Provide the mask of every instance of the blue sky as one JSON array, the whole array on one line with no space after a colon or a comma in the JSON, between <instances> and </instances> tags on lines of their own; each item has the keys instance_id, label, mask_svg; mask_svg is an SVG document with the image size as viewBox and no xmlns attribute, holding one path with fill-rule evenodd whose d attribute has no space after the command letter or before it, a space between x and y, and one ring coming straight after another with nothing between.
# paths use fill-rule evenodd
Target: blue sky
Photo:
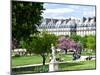
<instances>
[{"instance_id":1,"label":"blue sky","mask_svg":"<svg viewBox=\"0 0 100 75\"><path fill-rule=\"evenodd\" d=\"M94 17L95 15L95 6L91 6L81 5L77 5L63 4L58 4L48 3L44 3L44 7L45 9L43 14L42 14L44 18L58 18L63 19L71 17L80 18L84 17L82 16L87 17Z\"/></svg>"}]
</instances>

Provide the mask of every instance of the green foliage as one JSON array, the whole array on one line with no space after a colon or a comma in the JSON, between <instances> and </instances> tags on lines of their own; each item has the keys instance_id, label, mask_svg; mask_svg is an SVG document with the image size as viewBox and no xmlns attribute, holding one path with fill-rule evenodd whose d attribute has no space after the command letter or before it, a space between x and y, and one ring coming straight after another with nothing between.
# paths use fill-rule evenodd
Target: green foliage
<instances>
[{"instance_id":1,"label":"green foliage","mask_svg":"<svg viewBox=\"0 0 100 75\"><path fill-rule=\"evenodd\" d=\"M90 49L95 50L96 48L96 37L91 35L89 36L87 36L86 40L87 38L87 40L86 44L88 49Z\"/></svg>"},{"instance_id":2,"label":"green foliage","mask_svg":"<svg viewBox=\"0 0 100 75\"><path fill-rule=\"evenodd\" d=\"M16 1L12 1L12 39L16 39L18 43L19 42L22 40L25 40L30 38L30 35L36 33L37 31L37 30L36 26L40 25L42 17L41 15L43 12L44 8L43 7L43 3L33 2L28 2Z\"/></svg>"},{"instance_id":3,"label":"green foliage","mask_svg":"<svg viewBox=\"0 0 100 75\"><path fill-rule=\"evenodd\" d=\"M87 48L86 44L87 40L87 38L86 40L87 36L81 37L81 40L80 40L83 46L83 48Z\"/></svg>"},{"instance_id":4,"label":"green foliage","mask_svg":"<svg viewBox=\"0 0 100 75\"><path fill-rule=\"evenodd\" d=\"M80 41L81 41L82 37L79 35L74 34L70 36L71 39L75 39L73 40L77 42Z\"/></svg>"},{"instance_id":5,"label":"green foliage","mask_svg":"<svg viewBox=\"0 0 100 75\"><path fill-rule=\"evenodd\" d=\"M12 57L14 58L17 57L21 57L20 56L19 54L15 54L16 55Z\"/></svg>"},{"instance_id":6,"label":"green foliage","mask_svg":"<svg viewBox=\"0 0 100 75\"><path fill-rule=\"evenodd\" d=\"M70 38L75 40L76 42L80 41L81 45L82 43L83 49L85 49L83 48L95 50L96 48L96 37L94 35L90 35L84 36L83 37L79 35L74 34L70 36Z\"/></svg>"},{"instance_id":7,"label":"green foliage","mask_svg":"<svg viewBox=\"0 0 100 75\"><path fill-rule=\"evenodd\" d=\"M47 55L47 54L51 52L51 44L53 43L55 46L57 42L57 37L53 34L48 34L47 32L43 32L41 33L35 34L31 36L31 41L29 40L22 42L22 47L27 49L29 51L33 52L33 53L41 55L44 61L44 63Z\"/></svg>"},{"instance_id":8,"label":"green foliage","mask_svg":"<svg viewBox=\"0 0 100 75\"><path fill-rule=\"evenodd\" d=\"M24 50L24 48L27 49L28 54L29 53L32 53L31 47L30 44L31 46L30 40L26 39L28 40L21 40L20 43L21 46Z\"/></svg>"},{"instance_id":9,"label":"green foliage","mask_svg":"<svg viewBox=\"0 0 100 75\"><path fill-rule=\"evenodd\" d=\"M34 53L39 54L49 53L51 50L50 51L51 47L51 44L53 44L51 43L56 44L57 37L53 34L49 34L45 32L43 32L41 33L36 35L32 37L31 46L32 44L32 49Z\"/></svg>"}]
</instances>

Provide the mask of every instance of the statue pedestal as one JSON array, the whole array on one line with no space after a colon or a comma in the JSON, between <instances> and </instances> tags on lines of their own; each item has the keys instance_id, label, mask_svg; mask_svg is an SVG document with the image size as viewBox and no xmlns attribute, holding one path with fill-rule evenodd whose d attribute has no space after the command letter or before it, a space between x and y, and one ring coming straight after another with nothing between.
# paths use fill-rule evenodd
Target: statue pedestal
<instances>
[{"instance_id":1,"label":"statue pedestal","mask_svg":"<svg viewBox=\"0 0 100 75\"><path fill-rule=\"evenodd\" d=\"M49 64L49 70L50 72L54 71L58 71L58 62L57 61L52 59Z\"/></svg>"}]
</instances>

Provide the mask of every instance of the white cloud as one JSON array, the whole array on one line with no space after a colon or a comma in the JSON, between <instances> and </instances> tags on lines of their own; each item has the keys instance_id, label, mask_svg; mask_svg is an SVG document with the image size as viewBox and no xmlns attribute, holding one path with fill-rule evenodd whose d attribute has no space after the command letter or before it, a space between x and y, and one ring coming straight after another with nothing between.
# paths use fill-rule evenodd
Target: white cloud
<instances>
[{"instance_id":1,"label":"white cloud","mask_svg":"<svg viewBox=\"0 0 100 75\"><path fill-rule=\"evenodd\" d=\"M66 17L58 14L43 14L43 17L46 18L51 18L60 19L64 19Z\"/></svg>"},{"instance_id":2,"label":"white cloud","mask_svg":"<svg viewBox=\"0 0 100 75\"><path fill-rule=\"evenodd\" d=\"M68 8L73 9L78 9L82 6L78 5L69 5Z\"/></svg>"},{"instance_id":3,"label":"white cloud","mask_svg":"<svg viewBox=\"0 0 100 75\"><path fill-rule=\"evenodd\" d=\"M67 8L57 8L55 9L47 9L43 12L45 13L49 13L54 14L58 13L61 14L66 13L70 13L74 11L73 9Z\"/></svg>"},{"instance_id":4,"label":"white cloud","mask_svg":"<svg viewBox=\"0 0 100 75\"><path fill-rule=\"evenodd\" d=\"M43 11L45 12L41 15L45 18L54 18L63 19L67 17L65 16L64 15L68 13L74 12L74 10L69 8L56 8L54 9L47 9Z\"/></svg>"},{"instance_id":5,"label":"white cloud","mask_svg":"<svg viewBox=\"0 0 100 75\"><path fill-rule=\"evenodd\" d=\"M89 11L87 12L86 10L84 13L83 11L83 16L90 17L96 16L95 15L95 11Z\"/></svg>"},{"instance_id":6,"label":"white cloud","mask_svg":"<svg viewBox=\"0 0 100 75\"><path fill-rule=\"evenodd\" d=\"M66 19L66 17L60 16L54 16L52 17L46 17L48 18L59 19Z\"/></svg>"}]
</instances>

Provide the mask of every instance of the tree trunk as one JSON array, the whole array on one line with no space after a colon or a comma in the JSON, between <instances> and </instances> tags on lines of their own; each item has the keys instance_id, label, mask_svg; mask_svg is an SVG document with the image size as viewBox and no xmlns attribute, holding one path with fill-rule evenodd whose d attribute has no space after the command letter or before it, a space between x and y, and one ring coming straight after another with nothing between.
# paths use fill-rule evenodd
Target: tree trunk
<instances>
[{"instance_id":1,"label":"tree trunk","mask_svg":"<svg viewBox=\"0 0 100 75\"><path fill-rule=\"evenodd\" d=\"M31 57L31 52L29 52L29 53Z\"/></svg>"},{"instance_id":2,"label":"tree trunk","mask_svg":"<svg viewBox=\"0 0 100 75\"><path fill-rule=\"evenodd\" d=\"M67 49L65 49L65 54L67 54Z\"/></svg>"},{"instance_id":3,"label":"tree trunk","mask_svg":"<svg viewBox=\"0 0 100 75\"><path fill-rule=\"evenodd\" d=\"M45 59L46 61L45 55L41 55L43 59L43 65L45 65Z\"/></svg>"}]
</instances>

